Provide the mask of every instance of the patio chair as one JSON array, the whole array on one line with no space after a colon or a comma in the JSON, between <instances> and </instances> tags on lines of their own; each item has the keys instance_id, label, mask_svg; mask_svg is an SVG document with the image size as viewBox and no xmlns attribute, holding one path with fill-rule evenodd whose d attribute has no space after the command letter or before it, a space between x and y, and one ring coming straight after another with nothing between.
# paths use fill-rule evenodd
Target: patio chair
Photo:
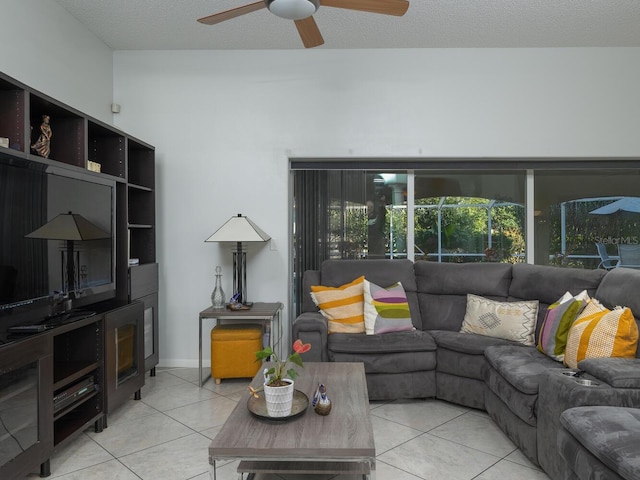
<instances>
[{"instance_id":1,"label":"patio chair","mask_svg":"<svg viewBox=\"0 0 640 480\"><path fill-rule=\"evenodd\" d=\"M616 267L622 267L640 269L640 244L618 244L618 251L620 259Z\"/></svg>"},{"instance_id":2,"label":"patio chair","mask_svg":"<svg viewBox=\"0 0 640 480\"><path fill-rule=\"evenodd\" d=\"M601 243L595 243L597 250L601 260L597 268L603 268L606 270L611 270L617 266L618 260L610 257L609 256L606 250L606 246Z\"/></svg>"}]
</instances>

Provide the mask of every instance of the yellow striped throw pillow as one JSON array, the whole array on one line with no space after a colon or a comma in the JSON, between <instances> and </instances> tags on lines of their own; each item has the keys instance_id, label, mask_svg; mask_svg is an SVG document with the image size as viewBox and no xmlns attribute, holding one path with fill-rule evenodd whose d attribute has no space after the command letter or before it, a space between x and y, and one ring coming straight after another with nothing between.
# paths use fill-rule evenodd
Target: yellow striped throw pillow
<instances>
[{"instance_id":1,"label":"yellow striped throw pillow","mask_svg":"<svg viewBox=\"0 0 640 480\"><path fill-rule=\"evenodd\" d=\"M365 333L364 314L364 275L353 281L339 287L311 286L311 297L320 310L321 314L328 319L328 333Z\"/></svg>"},{"instance_id":2,"label":"yellow striped throw pillow","mask_svg":"<svg viewBox=\"0 0 640 480\"><path fill-rule=\"evenodd\" d=\"M600 306L600 308L589 309L577 318L569 332L564 360L565 365L571 368L577 368L580 361L587 358L602 358L611 357L634 358L636 354L638 339L638 328L632 312L628 307L617 307L612 311Z\"/></svg>"}]
</instances>

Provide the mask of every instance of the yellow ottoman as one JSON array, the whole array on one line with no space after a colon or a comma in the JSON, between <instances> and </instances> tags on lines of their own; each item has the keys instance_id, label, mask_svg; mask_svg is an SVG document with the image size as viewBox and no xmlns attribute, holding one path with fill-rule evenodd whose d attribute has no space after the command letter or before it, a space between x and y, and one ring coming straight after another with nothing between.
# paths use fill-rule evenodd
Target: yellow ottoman
<instances>
[{"instance_id":1,"label":"yellow ottoman","mask_svg":"<svg viewBox=\"0 0 640 480\"><path fill-rule=\"evenodd\" d=\"M261 325L237 325L216 325L211 332L211 372L216 384L220 384L222 378L236 378L253 377L262 366L262 362L256 360L255 353L263 348L263 331Z\"/></svg>"}]
</instances>

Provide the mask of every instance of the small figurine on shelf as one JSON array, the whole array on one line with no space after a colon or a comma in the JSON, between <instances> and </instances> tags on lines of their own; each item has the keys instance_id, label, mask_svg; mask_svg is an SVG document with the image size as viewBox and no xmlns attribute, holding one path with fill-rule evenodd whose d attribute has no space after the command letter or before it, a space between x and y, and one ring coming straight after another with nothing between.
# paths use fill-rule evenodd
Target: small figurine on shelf
<instances>
[{"instance_id":1,"label":"small figurine on shelf","mask_svg":"<svg viewBox=\"0 0 640 480\"><path fill-rule=\"evenodd\" d=\"M313 398L312 402L312 406L317 414L325 416L329 414L332 406L331 402L326 393L326 388L324 384L320 383Z\"/></svg>"},{"instance_id":2,"label":"small figurine on shelf","mask_svg":"<svg viewBox=\"0 0 640 480\"><path fill-rule=\"evenodd\" d=\"M52 135L52 130L50 124L50 119L49 115L43 115L42 120L43 120L40 129L41 133L36 143L30 146L34 150L41 156L47 159L50 153L50 142Z\"/></svg>"},{"instance_id":3,"label":"small figurine on shelf","mask_svg":"<svg viewBox=\"0 0 640 480\"><path fill-rule=\"evenodd\" d=\"M244 305L244 304L240 302L240 292L236 292L231 298L228 307L231 310L237 311L240 310L248 310L251 308L250 305Z\"/></svg>"}]
</instances>

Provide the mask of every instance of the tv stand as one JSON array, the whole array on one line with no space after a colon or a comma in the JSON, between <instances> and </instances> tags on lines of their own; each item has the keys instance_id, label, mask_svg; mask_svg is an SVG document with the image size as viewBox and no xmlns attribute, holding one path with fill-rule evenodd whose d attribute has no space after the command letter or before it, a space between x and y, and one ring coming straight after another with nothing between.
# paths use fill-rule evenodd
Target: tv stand
<instances>
[{"instance_id":1,"label":"tv stand","mask_svg":"<svg viewBox=\"0 0 640 480\"><path fill-rule=\"evenodd\" d=\"M11 334L17 334L28 335L43 332L64 324L71 323L94 316L97 312L84 310L79 310L77 311L70 311L47 316L43 321L32 324L19 325L11 327L7 330Z\"/></svg>"},{"instance_id":2,"label":"tv stand","mask_svg":"<svg viewBox=\"0 0 640 480\"><path fill-rule=\"evenodd\" d=\"M106 427L106 416L119 405L133 397L139 399L146 371L154 372L159 359L158 311L158 266L156 260L155 177L155 147L120 131L115 127L84 114L0 72L0 137L9 137L9 146L0 146L0 159L60 170L72 177L81 177L113 185L112 205L116 213L113 226L115 256L113 260L115 292L99 292L95 299L84 296L77 309L70 309L73 300L58 292L49 306L43 299L37 308L24 304L27 309L0 324L0 408L10 399L23 392L24 386L14 381L15 377L23 379L33 400L30 404L35 411L37 438L30 448L10 459L0 457L0 478L21 478L40 469L42 476L50 474L49 457L93 424L97 432ZM56 120L49 158L41 158L30 147L44 114ZM54 411L54 397L74 392L74 387L92 376L95 388ZM119 353L135 344L136 353L119 357ZM49 317L50 307L64 312Z\"/></svg>"},{"instance_id":3,"label":"tv stand","mask_svg":"<svg viewBox=\"0 0 640 480\"><path fill-rule=\"evenodd\" d=\"M75 322L75 321L90 317L96 314L96 312L88 310L73 310L69 311L47 316L42 323L46 325L56 326L61 324Z\"/></svg>"}]
</instances>

